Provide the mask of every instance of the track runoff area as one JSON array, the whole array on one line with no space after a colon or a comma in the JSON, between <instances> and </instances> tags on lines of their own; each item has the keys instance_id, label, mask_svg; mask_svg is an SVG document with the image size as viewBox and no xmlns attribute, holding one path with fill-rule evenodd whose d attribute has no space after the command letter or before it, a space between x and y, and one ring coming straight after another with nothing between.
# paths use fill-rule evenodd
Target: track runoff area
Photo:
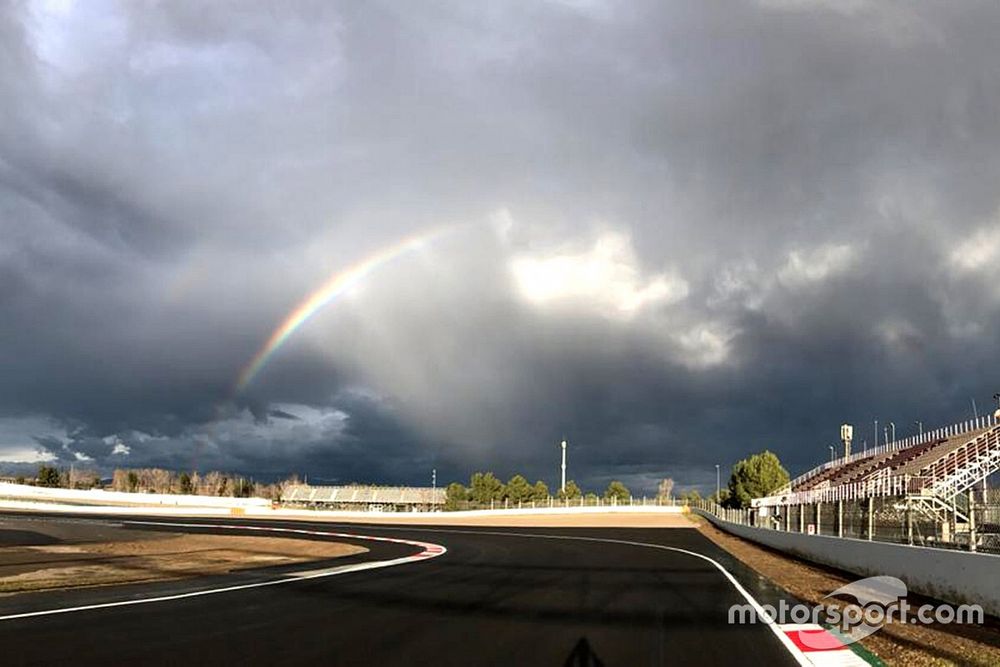
<instances>
[{"instance_id":1,"label":"track runoff area","mask_svg":"<svg viewBox=\"0 0 1000 667\"><path fill-rule=\"evenodd\" d=\"M207 664L239 659L254 664L318 662L325 664L562 664L577 665L658 664L860 665L867 664L830 635L830 642L815 642L818 626L780 626L768 621L761 606L781 594L692 528L506 528L223 519L106 516L98 519L136 529L173 532L254 535L343 542L366 547L368 552L329 561L176 581L0 597L0 645L4 646L4 664L116 664L127 660L147 664ZM729 608L748 604L758 611L757 623L731 624ZM67 516L35 516L47 521L71 521Z\"/></svg>"}]
</instances>

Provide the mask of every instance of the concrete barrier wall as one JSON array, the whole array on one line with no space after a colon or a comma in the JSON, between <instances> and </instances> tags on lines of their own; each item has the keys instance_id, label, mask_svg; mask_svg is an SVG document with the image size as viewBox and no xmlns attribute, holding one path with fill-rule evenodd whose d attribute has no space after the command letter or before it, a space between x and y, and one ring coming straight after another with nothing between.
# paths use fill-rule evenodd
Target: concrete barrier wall
<instances>
[{"instance_id":1,"label":"concrete barrier wall","mask_svg":"<svg viewBox=\"0 0 1000 667\"><path fill-rule=\"evenodd\" d=\"M0 493L0 509L5 509L88 514L133 515L153 514L171 516L230 516L234 514L232 510L239 510L239 515L260 518L387 519L400 518L409 521L432 523L454 519L484 517L629 514L634 515L677 515L685 512L686 508L673 506L568 507L440 512L375 512L360 510L309 510L289 508L271 508L267 502L250 505L222 505L209 503L200 505L177 505L165 503L147 505L95 504L68 504L64 502L4 498Z\"/></svg>"},{"instance_id":2,"label":"concrete barrier wall","mask_svg":"<svg viewBox=\"0 0 1000 667\"><path fill-rule=\"evenodd\" d=\"M940 600L956 604L979 604L990 615L1000 616L1000 556L836 537L811 535L745 526L722 520L700 509L694 511L729 533L801 558L863 576L887 575L901 579L911 591Z\"/></svg>"},{"instance_id":3,"label":"concrete barrier wall","mask_svg":"<svg viewBox=\"0 0 1000 667\"><path fill-rule=\"evenodd\" d=\"M242 498L189 495L134 493L107 491L98 489L88 490L53 488L41 487L0 482L0 498L24 500L74 502L101 504L113 504L186 507L217 507L221 508L244 507L264 507L270 505L270 501L262 498Z\"/></svg>"}]
</instances>

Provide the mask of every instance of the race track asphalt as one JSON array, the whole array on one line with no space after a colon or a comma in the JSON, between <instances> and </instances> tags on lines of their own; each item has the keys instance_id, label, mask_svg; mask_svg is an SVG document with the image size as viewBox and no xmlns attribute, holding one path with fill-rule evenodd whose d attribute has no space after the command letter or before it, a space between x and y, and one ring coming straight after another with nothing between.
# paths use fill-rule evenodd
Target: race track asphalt
<instances>
[{"instance_id":1,"label":"race track asphalt","mask_svg":"<svg viewBox=\"0 0 1000 667\"><path fill-rule=\"evenodd\" d=\"M221 532L212 524L280 526L409 539L444 545L449 551L441 557L380 569L146 604L0 620L0 664L94 665L260 665L786 665L797 664L771 630L762 624L728 624L729 606L747 601L713 564L686 553L618 543L554 539L545 536L587 537L658 544L695 552L717 560L761 603L773 603L781 593L693 529L494 529L197 519L204 527L169 530ZM420 549L400 544L356 541L370 552L322 564L258 570L192 580L0 597L0 615L158 596L285 578L286 572L406 556Z\"/></svg>"}]
</instances>

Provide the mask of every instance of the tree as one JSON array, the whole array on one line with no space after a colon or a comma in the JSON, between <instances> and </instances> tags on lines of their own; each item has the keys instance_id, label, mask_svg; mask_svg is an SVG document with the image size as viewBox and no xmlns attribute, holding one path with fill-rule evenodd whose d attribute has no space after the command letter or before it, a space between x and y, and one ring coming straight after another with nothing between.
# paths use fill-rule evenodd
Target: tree
<instances>
[{"instance_id":1,"label":"tree","mask_svg":"<svg viewBox=\"0 0 1000 667\"><path fill-rule=\"evenodd\" d=\"M216 471L210 471L201 478L200 487L198 493L202 495L217 496L222 496L226 495L227 479L220 473Z\"/></svg>"},{"instance_id":2,"label":"tree","mask_svg":"<svg viewBox=\"0 0 1000 667\"><path fill-rule=\"evenodd\" d=\"M728 486L729 497L725 502L727 506L738 509L749 507L751 499L770 495L790 482L789 473L784 469L776 455L769 451L765 451L740 461L733 466Z\"/></svg>"},{"instance_id":3,"label":"tree","mask_svg":"<svg viewBox=\"0 0 1000 667\"><path fill-rule=\"evenodd\" d=\"M139 476L135 471L129 470L126 478L127 482L127 491L133 493L137 491L139 484Z\"/></svg>"},{"instance_id":4,"label":"tree","mask_svg":"<svg viewBox=\"0 0 1000 667\"><path fill-rule=\"evenodd\" d=\"M729 506L728 503L731 494L728 488L723 488L718 492L713 492L708 498L709 501L723 506Z\"/></svg>"},{"instance_id":5,"label":"tree","mask_svg":"<svg viewBox=\"0 0 1000 667\"><path fill-rule=\"evenodd\" d=\"M695 489L691 489L682 493L679 498L682 503L690 505L698 502L702 500L701 494Z\"/></svg>"},{"instance_id":6,"label":"tree","mask_svg":"<svg viewBox=\"0 0 1000 667\"><path fill-rule=\"evenodd\" d=\"M492 472L478 472L473 474L470 480L470 493L472 500L480 504L488 504L492 501L498 500L502 500L504 491L504 486L502 482L494 476Z\"/></svg>"},{"instance_id":7,"label":"tree","mask_svg":"<svg viewBox=\"0 0 1000 667\"><path fill-rule=\"evenodd\" d=\"M254 483L250 480L241 477L233 480L232 487L232 496L238 498L248 498L254 496Z\"/></svg>"},{"instance_id":8,"label":"tree","mask_svg":"<svg viewBox=\"0 0 1000 667\"><path fill-rule=\"evenodd\" d=\"M625 503L629 501L631 497L630 491L628 489L623 483L617 480L613 480L609 484L604 494L604 498L607 500L614 500L620 503Z\"/></svg>"},{"instance_id":9,"label":"tree","mask_svg":"<svg viewBox=\"0 0 1000 667\"><path fill-rule=\"evenodd\" d=\"M194 494L194 485L192 481L191 475L186 472L182 472L179 476L179 492L184 495L190 495Z\"/></svg>"},{"instance_id":10,"label":"tree","mask_svg":"<svg viewBox=\"0 0 1000 667\"><path fill-rule=\"evenodd\" d=\"M560 490L557 494L558 500L577 500L582 497L582 492L578 485L572 480L568 480L566 483L565 490L560 489Z\"/></svg>"},{"instance_id":11,"label":"tree","mask_svg":"<svg viewBox=\"0 0 1000 667\"><path fill-rule=\"evenodd\" d=\"M547 501L551 495L548 487L544 481L539 480L533 485L532 495L532 499L537 502Z\"/></svg>"},{"instance_id":12,"label":"tree","mask_svg":"<svg viewBox=\"0 0 1000 667\"><path fill-rule=\"evenodd\" d=\"M671 497L674 486L674 481L670 478L666 478L659 483L658 488L657 499L660 501L669 501Z\"/></svg>"},{"instance_id":13,"label":"tree","mask_svg":"<svg viewBox=\"0 0 1000 667\"><path fill-rule=\"evenodd\" d=\"M457 482L453 482L446 487L445 495L446 497L445 510L456 510L461 508L464 503L468 501L469 497L469 492L463 484Z\"/></svg>"},{"instance_id":14,"label":"tree","mask_svg":"<svg viewBox=\"0 0 1000 667\"><path fill-rule=\"evenodd\" d=\"M505 495L512 503L516 503L531 500L533 489L529 482L521 475L517 474L510 478L506 486Z\"/></svg>"},{"instance_id":15,"label":"tree","mask_svg":"<svg viewBox=\"0 0 1000 667\"><path fill-rule=\"evenodd\" d=\"M38 481L38 486L56 488L60 486L61 481L61 477L58 469L52 466L48 466L43 464L39 468L37 477Z\"/></svg>"}]
</instances>

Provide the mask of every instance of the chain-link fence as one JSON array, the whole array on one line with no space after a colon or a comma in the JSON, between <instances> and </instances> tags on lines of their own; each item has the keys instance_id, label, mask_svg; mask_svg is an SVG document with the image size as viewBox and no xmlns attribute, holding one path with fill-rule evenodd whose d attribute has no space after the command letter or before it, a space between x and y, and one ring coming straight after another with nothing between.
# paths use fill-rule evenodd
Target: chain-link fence
<instances>
[{"instance_id":1,"label":"chain-link fence","mask_svg":"<svg viewBox=\"0 0 1000 667\"><path fill-rule=\"evenodd\" d=\"M516 500L509 498L494 499L487 501L464 500L458 501L450 499L445 506L445 511L488 510L519 509L542 509L588 507L647 506L672 506L678 504L676 498L646 497L604 497L591 494L574 498L563 498L552 496L540 499Z\"/></svg>"}]
</instances>

